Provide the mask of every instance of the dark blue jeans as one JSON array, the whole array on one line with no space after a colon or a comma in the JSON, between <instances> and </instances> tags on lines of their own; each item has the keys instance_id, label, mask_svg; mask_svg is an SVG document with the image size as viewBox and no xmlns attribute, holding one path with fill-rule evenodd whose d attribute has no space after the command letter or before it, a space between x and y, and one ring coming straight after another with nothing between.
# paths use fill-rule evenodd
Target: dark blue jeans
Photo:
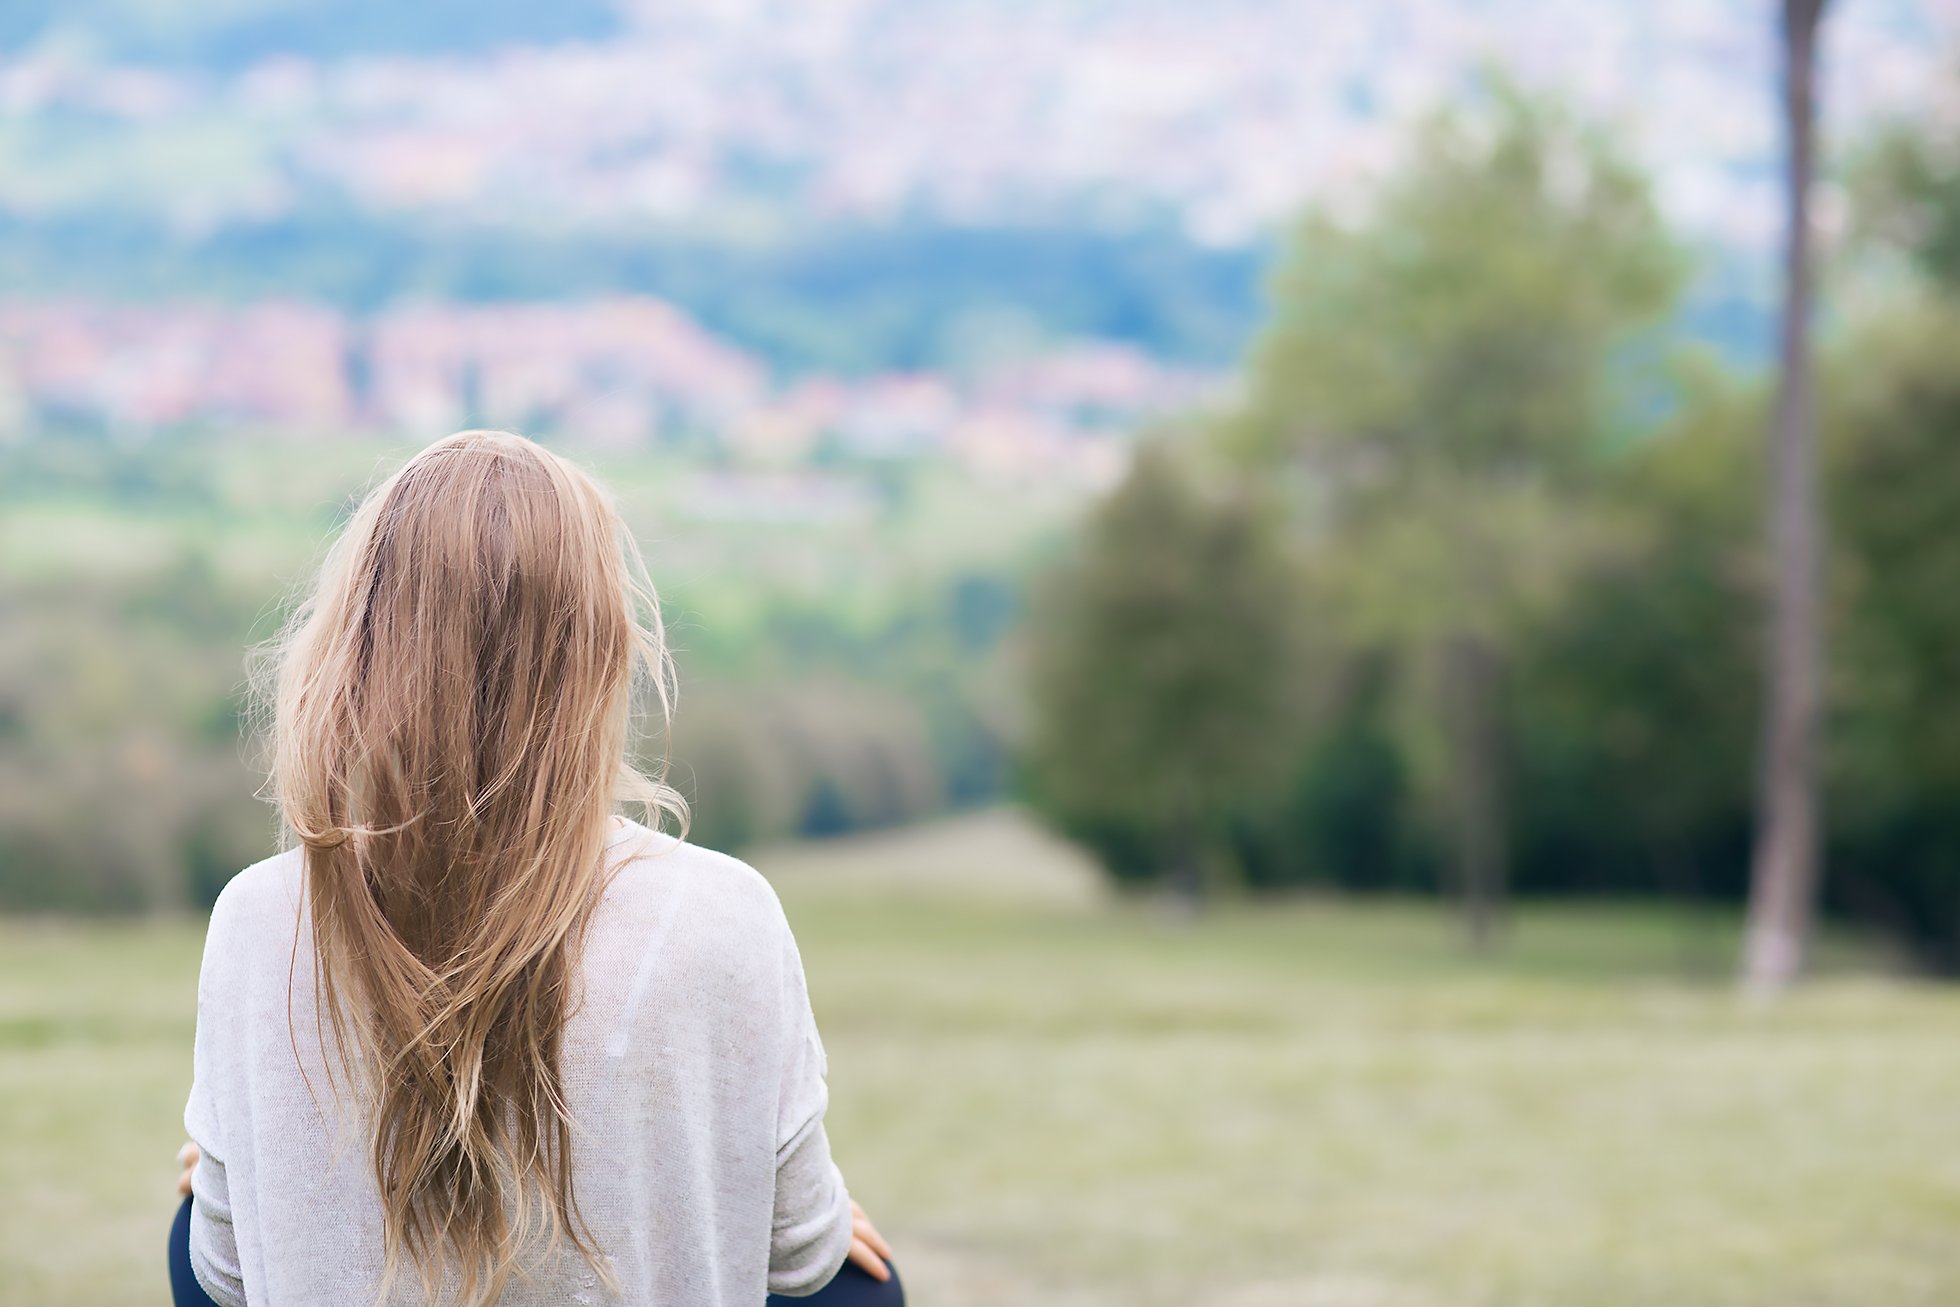
<instances>
[{"instance_id":1,"label":"dark blue jeans","mask_svg":"<svg viewBox=\"0 0 1960 1307\"><path fill-rule=\"evenodd\" d=\"M894 1267L891 1280L881 1283L848 1261L832 1281L814 1294L801 1299L772 1294L767 1299L768 1307L791 1307L799 1302L814 1307L904 1307L904 1294ZM168 1254L169 1275L175 1307L216 1307L197 1282L190 1264L188 1244L191 1200L186 1197L178 1209L171 1233Z\"/></svg>"}]
</instances>

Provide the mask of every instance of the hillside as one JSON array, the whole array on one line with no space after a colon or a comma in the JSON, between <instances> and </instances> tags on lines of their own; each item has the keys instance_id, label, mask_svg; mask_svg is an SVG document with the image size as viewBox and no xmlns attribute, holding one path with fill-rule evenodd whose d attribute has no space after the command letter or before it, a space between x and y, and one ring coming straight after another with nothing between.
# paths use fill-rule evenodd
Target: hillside
<instances>
[{"instance_id":1,"label":"hillside","mask_svg":"<svg viewBox=\"0 0 1960 1307\"><path fill-rule=\"evenodd\" d=\"M1234 357L1258 319L1261 271L1277 234L1305 201L1339 202L1389 161L1409 119L1465 92L1492 62L1625 126L1658 176L1662 201L1703 262L1688 326L1742 363L1761 356L1763 276L1774 228L1775 145L1769 10L1761 4L1411 0L1362 7L1178 0L1156 4L746 0L713 6L268 0L189 6L137 0L31 0L0 20L0 293L153 298L299 296L361 311L402 299L561 299L630 292L662 297L784 372L957 366L976 354L1074 338L1120 341L1167 359L1214 365ZM1827 54L1833 121L1866 124L1926 98L1955 25L1950 0L1871 0L1834 17Z\"/></svg>"}]
</instances>

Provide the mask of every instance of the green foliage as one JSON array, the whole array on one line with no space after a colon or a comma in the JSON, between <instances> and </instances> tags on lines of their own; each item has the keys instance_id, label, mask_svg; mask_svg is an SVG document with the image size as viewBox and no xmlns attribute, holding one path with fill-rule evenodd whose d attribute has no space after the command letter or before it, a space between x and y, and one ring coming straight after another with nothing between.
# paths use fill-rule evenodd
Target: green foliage
<instances>
[{"instance_id":1,"label":"green foliage","mask_svg":"<svg viewBox=\"0 0 1960 1307\"><path fill-rule=\"evenodd\" d=\"M1751 493L1763 426L1762 407L1754 395L1709 389L1695 398L1676 422L1649 437L1608 469L1596 512L1613 517L1612 545L1587 560L1559 611L1519 650L1512 712L1519 783L1516 787L1517 877L1521 887L1545 891L1620 889L1691 896L1740 893L1760 700L1756 506Z\"/></svg>"},{"instance_id":2,"label":"green foliage","mask_svg":"<svg viewBox=\"0 0 1960 1307\"><path fill-rule=\"evenodd\" d=\"M194 564L139 574L123 582L0 585L0 909L127 912L211 899L224 878L264 854L271 825L233 731L212 725L235 720L254 605Z\"/></svg>"},{"instance_id":3,"label":"green foliage","mask_svg":"<svg viewBox=\"0 0 1960 1307\"><path fill-rule=\"evenodd\" d=\"M1955 689L1960 652L1960 478L1952 447L1960 428L1960 378L1952 364L1960 345L1960 306L1940 305L1907 312L1854 336L1828 376L1828 483L1838 539L1829 795L1833 814L1833 892L1841 905L1890 925L1913 940L1930 962L1960 972L1960 712Z\"/></svg>"},{"instance_id":4,"label":"green foliage","mask_svg":"<svg viewBox=\"0 0 1960 1307\"><path fill-rule=\"evenodd\" d=\"M1666 308L1681 268L1638 175L1595 130L1500 87L1482 113L1432 121L1362 218L1309 217L1297 234L1240 408L1219 425L1217 446L1284 497L1297 562L1285 604L1313 619L1293 647L1290 727L1221 712L1217 726L1286 750L1265 785L1239 773L1215 797L1248 884L1432 891L1469 871L1468 843L1520 893L1637 893L1736 902L1745 889L1761 699L1763 393L1683 368L1633 386L1635 361L1662 361L1645 326ZM1820 383L1832 522L1826 802L1830 835L1829 909L1885 927L1932 967L1960 972L1960 607L1960 464L1947 454L1960 422L1960 304L1898 305L1833 344ZM1161 762L1190 733L1146 635L1193 625L1166 619L1204 500L1196 473L1153 455L1101 514L1075 566L1074 609L1043 610L1035 683L1038 795L1124 879L1161 872L1173 796L1195 794L1228 748ZM1920 154L1918 253L1941 287L1960 286L1939 233L1960 228L1960 193ZM1471 715L1439 692L1439 664L1468 639L1499 666ZM1257 604L1196 592L1178 600L1255 647L1274 619ZM1211 676L1264 676L1263 664L1235 670L1224 642L1187 648ZM1669 396L1665 420L1635 396Z\"/></svg>"},{"instance_id":5,"label":"green foliage","mask_svg":"<svg viewBox=\"0 0 1960 1307\"><path fill-rule=\"evenodd\" d=\"M1355 657L1308 730L1293 781L1266 810L1241 823L1234 833L1250 888L1281 889L1310 884L1360 890L1434 890L1437 881L1433 858L1409 820L1412 800L1408 770L1387 714L1393 675L1386 655Z\"/></svg>"},{"instance_id":6,"label":"green foliage","mask_svg":"<svg viewBox=\"0 0 1960 1307\"><path fill-rule=\"evenodd\" d=\"M1889 128L1868 143L1855 157L1851 175L1858 232L1865 240L1903 252L1928 279L1949 289L1960 288L1960 139L1915 126Z\"/></svg>"},{"instance_id":7,"label":"green foliage","mask_svg":"<svg viewBox=\"0 0 1960 1307\"><path fill-rule=\"evenodd\" d=\"M1479 936L1488 932L1510 859L1508 663L1565 599L1588 560L1609 547L1614 523L1591 510L1603 465L1642 390L1627 383L1639 333L1672 305L1683 262L1654 210L1645 179L1600 130L1494 79L1478 109L1434 117L1415 134L1407 159L1355 221L1315 212L1301 226L1275 288L1274 321L1252 358L1245 402L1220 433L1227 448L1252 463L1290 468L1298 479L1297 528L1308 552L1315 604L1352 659L1387 660L1401 760L1393 770L1348 743L1333 774L1371 777L1371 801L1386 815L1406 781L1417 801L1402 814L1428 817L1439 827ZM1335 717L1329 738L1357 729L1353 717ZM1397 858L1380 838L1369 858Z\"/></svg>"},{"instance_id":8,"label":"green foliage","mask_svg":"<svg viewBox=\"0 0 1960 1307\"><path fill-rule=\"evenodd\" d=\"M1027 763L1031 796L1062 828L1107 851L1119 876L1145 880L1170 869L1188 876L1215 857L1231 824L1264 802L1295 747L1292 671L1298 641L1297 582L1269 516L1247 486L1201 487L1160 442L1141 448L1128 478L1092 517L1077 556L1051 580L1033 612L1029 695L1033 713Z\"/></svg>"},{"instance_id":9,"label":"green foliage","mask_svg":"<svg viewBox=\"0 0 1960 1307\"><path fill-rule=\"evenodd\" d=\"M1232 432L1241 446L1271 456L1309 458L1317 469L1341 477L1344 501L1360 505L1371 492L1432 478L1570 480L1598 449L1591 440L1612 417L1613 350L1670 306L1685 268L1654 209L1646 179L1601 131L1497 81L1483 109L1434 117L1417 130L1404 165L1380 188L1358 223L1315 210L1298 229L1273 289L1274 319L1252 358L1250 396Z\"/></svg>"},{"instance_id":10,"label":"green foliage","mask_svg":"<svg viewBox=\"0 0 1960 1307\"><path fill-rule=\"evenodd\" d=\"M1760 538L1755 476L1766 420L1758 388L1703 386L1690 393L1678 418L1601 467L1587 511L1603 530L1561 597L1514 642L1504 716L1512 785L1513 885L1520 893L1635 893L1734 902L1745 892L1760 695ZM1849 335L1826 355L1821 393L1832 521L1829 722L1825 800L1830 822L1828 909L1888 930L1930 968L1960 972L1960 728L1951 670L1960 664L1960 627L1951 598L1960 588L1960 466L1944 453L1960 423L1960 384L1949 362L1960 349L1960 317L1951 307L1927 306L1895 312ZM1333 690L1334 709L1313 719L1304 775L1328 769L1265 819L1265 883L1328 882L1347 888L1427 887L1424 842L1411 838L1393 770L1367 761L1382 739L1365 681ZM1361 813L1400 813L1398 845L1363 856L1329 856L1324 850L1361 847L1349 832ZM1357 663L1379 667L1380 654L1356 651ZM1344 802L1328 802L1314 787L1344 792Z\"/></svg>"},{"instance_id":11,"label":"green foliage","mask_svg":"<svg viewBox=\"0 0 1960 1307\"><path fill-rule=\"evenodd\" d=\"M920 702L900 691L832 675L821 679L747 686L712 682L692 693L677 721L672 753L677 761L675 781L690 800L694 814L690 838L715 848L737 848L784 835L827 837L869 827L893 825L941 809L946 801L942 771Z\"/></svg>"},{"instance_id":12,"label":"green foliage","mask_svg":"<svg viewBox=\"0 0 1960 1307\"><path fill-rule=\"evenodd\" d=\"M1419 652L1461 635L1502 648L1558 599L1598 534L1582 496L1595 485L1617 421L1614 358L1670 303L1682 268L1639 174L1598 131L1498 83L1482 113L1434 118L1417 134L1407 162L1383 187L1361 224L1314 213L1301 228L1276 287L1274 323L1253 357L1246 401L1224 430L1225 442L1246 458L1298 468L1305 487L1298 512L1321 585L1350 638Z\"/></svg>"}]
</instances>

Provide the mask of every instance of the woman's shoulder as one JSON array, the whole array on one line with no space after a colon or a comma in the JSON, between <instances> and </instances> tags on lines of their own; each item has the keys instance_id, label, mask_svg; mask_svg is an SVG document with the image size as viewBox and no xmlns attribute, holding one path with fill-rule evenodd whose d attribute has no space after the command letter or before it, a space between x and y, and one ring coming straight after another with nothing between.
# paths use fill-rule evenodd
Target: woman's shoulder
<instances>
[{"instance_id":1,"label":"woman's shoulder","mask_svg":"<svg viewBox=\"0 0 1960 1307\"><path fill-rule=\"evenodd\" d=\"M211 931L245 925L274 913L289 916L298 905L303 875L303 851L296 846L273 854L239 871L227 883L212 905Z\"/></svg>"},{"instance_id":2,"label":"woman's shoulder","mask_svg":"<svg viewBox=\"0 0 1960 1307\"><path fill-rule=\"evenodd\" d=\"M622 817L605 850L616 865L604 895L602 913L650 921L680 913L700 924L718 922L734 935L750 935L755 943L773 946L789 928L773 885L751 865L737 857L695 844ZM303 850L294 847L269 856L234 874L213 905L207 938L264 937L272 924L284 927L287 939L303 904L304 870Z\"/></svg>"},{"instance_id":3,"label":"woman's shoulder","mask_svg":"<svg viewBox=\"0 0 1960 1307\"><path fill-rule=\"evenodd\" d=\"M625 911L664 915L679 911L695 921L718 920L735 929L747 929L772 942L788 926L775 889L761 873L742 859L627 821L628 831L608 848L626 850L629 854L613 877L606 898Z\"/></svg>"},{"instance_id":4,"label":"woman's shoulder","mask_svg":"<svg viewBox=\"0 0 1960 1307\"><path fill-rule=\"evenodd\" d=\"M625 828L608 843L608 852L627 854L613 883L631 890L647 890L695 897L705 893L711 899L774 917L782 916L782 905L766 876L733 854L698 845L623 817L618 818Z\"/></svg>"},{"instance_id":5,"label":"woman's shoulder","mask_svg":"<svg viewBox=\"0 0 1960 1307\"><path fill-rule=\"evenodd\" d=\"M207 927L200 974L200 1007L203 1012L214 995L246 993L268 976L289 968L298 943L303 855L297 848L270 855L233 875L213 904Z\"/></svg>"}]
</instances>

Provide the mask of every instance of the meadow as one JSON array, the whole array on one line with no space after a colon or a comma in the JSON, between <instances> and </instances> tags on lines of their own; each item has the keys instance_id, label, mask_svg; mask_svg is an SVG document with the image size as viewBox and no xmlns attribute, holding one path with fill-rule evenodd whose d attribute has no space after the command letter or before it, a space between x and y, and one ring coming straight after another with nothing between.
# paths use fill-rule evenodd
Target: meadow
<instances>
[{"instance_id":1,"label":"meadow","mask_svg":"<svg viewBox=\"0 0 1960 1307\"><path fill-rule=\"evenodd\" d=\"M1775 1008L1743 1007L1726 984L1734 921L1645 906L1528 907L1497 958L1472 957L1434 906L1311 900L1224 903L1185 925L1143 903L1111 902L1083 862L1009 813L988 813L894 833L756 851L796 925L831 1062L833 1146L853 1190L890 1236L919 1307L1001 1304L1248 1307L1755 1307L1928 1307L1960 1300L1960 1191L1960 992L1899 977L1855 942L1835 942L1818 979ZM0 1184L0 1306L162 1303L162 1251L189 1059L200 923L184 919L117 925L17 919L0 925Z\"/></svg>"}]
</instances>

